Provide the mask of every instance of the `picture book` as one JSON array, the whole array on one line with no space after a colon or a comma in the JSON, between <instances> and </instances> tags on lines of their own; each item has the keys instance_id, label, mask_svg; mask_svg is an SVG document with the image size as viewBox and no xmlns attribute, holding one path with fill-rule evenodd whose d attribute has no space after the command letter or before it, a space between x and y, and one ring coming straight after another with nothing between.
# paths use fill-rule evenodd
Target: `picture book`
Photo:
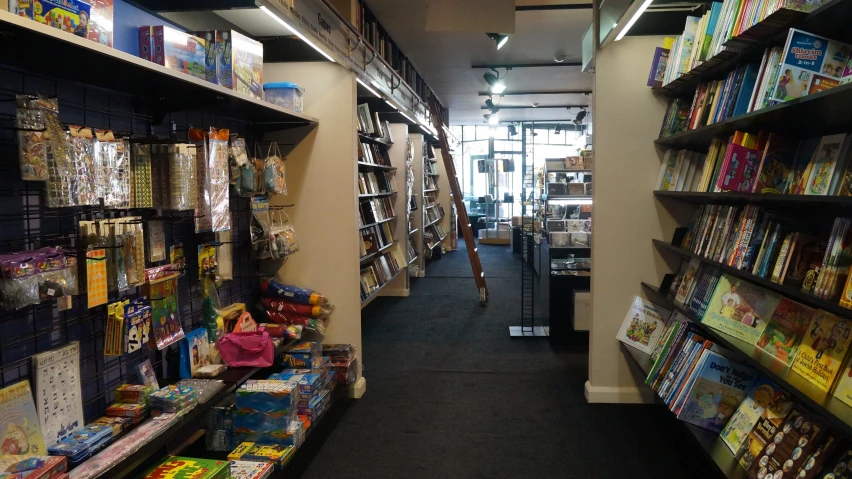
<instances>
[{"instance_id":1,"label":"picture book","mask_svg":"<svg viewBox=\"0 0 852 479\"><path fill-rule=\"evenodd\" d=\"M677 63L677 76L690 70L690 58L694 45L698 22L700 21L700 17L692 16L687 16L685 27L683 34L680 38L680 57L675 59Z\"/></svg>"},{"instance_id":2,"label":"picture book","mask_svg":"<svg viewBox=\"0 0 852 479\"><path fill-rule=\"evenodd\" d=\"M846 134L837 134L823 137L820 142L809 166L810 172L805 184L804 195L826 195L831 193L831 188L834 178L834 173L841 158L845 151L845 146L848 143Z\"/></svg>"},{"instance_id":3,"label":"picture book","mask_svg":"<svg viewBox=\"0 0 852 479\"><path fill-rule=\"evenodd\" d=\"M224 460L201 459L175 456L167 456L155 466L148 470L144 477L151 479L218 479L226 477L230 474L230 461Z\"/></svg>"},{"instance_id":4,"label":"picture book","mask_svg":"<svg viewBox=\"0 0 852 479\"><path fill-rule=\"evenodd\" d=\"M79 342L74 341L62 347L33 356L34 384L33 389L42 432L45 444L49 446L70 435L79 428L84 426L80 369L80 351Z\"/></svg>"},{"instance_id":5,"label":"picture book","mask_svg":"<svg viewBox=\"0 0 852 479\"><path fill-rule=\"evenodd\" d=\"M617 339L627 345L649 354L653 351L669 316L670 312L636 296L618 334Z\"/></svg>"},{"instance_id":6,"label":"picture book","mask_svg":"<svg viewBox=\"0 0 852 479\"><path fill-rule=\"evenodd\" d=\"M154 391L155 390L159 389L158 381L156 375L156 373L149 358L137 365L137 371L139 374L139 379L142 383L153 387Z\"/></svg>"},{"instance_id":7,"label":"picture book","mask_svg":"<svg viewBox=\"0 0 852 479\"><path fill-rule=\"evenodd\" d=\"M786 415L792 407L792 403L788 399L785 392L769 379L761 376L754 382L745 399L740 405L736 412L719 435L736 457L746 444L749 435L759 420L772 414L776 415ZM775 412L769 411L769 407L775 407Z\"/></svg>"},{"instance_id":8,"label":"picture book","mask_svg":"<svg viewBox=\"0 0 852 479\"><path fill-rule=\"evenodd\" d=\"M688 267L690 260L685 258L682 260L677 273L672 280L669 286L668 292L667 294L672 297L675 297L684 277Z\"/></svg>"},{"instance_id":9,"label":"picture book","mask_svg":"<svg viewBox=\"0 0 852 479\"><path fill-rule=\"evenodd\" d=\"M842 402L852 407L852 362L850 362L851 355L846 361L842 369L842 372L837 379L837 384L834 391L834 396Z\"/></svg>"},{"instance_id":10,"label":"picture book","mask_svg":"<svg viewBox=\"0 0 852 479\"><path fill-rule=\"evenodd\" d=\"M851 340L850 331L852 324L849 320L844 319L822 310L818 310L813 316L792 365L793 370L804 377L824 391L828 392L832 386L847 352Z\"/></svg>"},{"instance_id":11,"label":"picture book","mask_svg":"<svg viewBox=\"0 0 852 479\"><path fill-rule=\"evenodd\" d=\"M793 399L784 389L776 389L774 397L764 409L751 431L747 435L739 451L739 464L747 470L763 450L766 444L772 440L792 410L794 405Z\"/></svg>"},{"instance_id":12,"label":"picture book","mask_svg":"<svg viewBox=\"0 0 852 479\"><path fill-rule=\"evenodd\" d=\"M725 160L719 175L716 186L720 189L726 191L747 192L751 192L756 182L759 159L758 152L751 148L731 143L728 147Z\"/></svg>"},{"instance_id":13,"label":"picture book","mask_svg":"<svg viewBox=\"0 0 852 479\"><path fill-rule=\"evenodd\" d=\"M755 185L752 192L759 193L785 194L789 193L796 154L797 141L771 132L764 150Z\"/></svg>"},{"instance_id":14,"label":"picture book","mask_svg":"<svg viewBox=\"0 0 852 479\"><path fill-rule=\"evenodd\" d=\"M852 479L852 447L846 447L830 462L824 472L827 473L823 476L819 476L823 479Z\"/></svg>"},{"instance_id":15,"label":"picture book","mask_svg":"<svg viewBox=\"0 0 852 479\"><path fill-rule=\"evenodd\" d=\"M777 77L774 82L771 98L775 101L785 102L799 98L820 89L837 86L841 81L843 72L850 55L850 46L796 29L790 29L785 46Z\"/></svg>"},{"instance_id":16,"label":"picture book","mask_svg":"<svg viewBox=\"0 0 852 479\"><path fill-rule=\"evenodd\" d=\"M719 433L729 421L745 398L748 391L757 377L757 373L753 369L729 360L712 351L705 351L707 356L700 370L696 370L696 378L689 392L684 406L678 415L679 419Z\"/></svg>"},{"instance_id":17,"label":"picture book","mask_svg":"<svg viewBox=\"0 0 852 479\"><path fill-rule=\"evenodd\" d=\"M196 371L200 368L210 364L210 348L208 340L206 328L198 328L186 333L184 338L180 340L180 374L181 378L188 378L195 377Z\"/></svg>"},{"instance_id":18,"label":"picture book","mask_svg":"<svg viewBox=\"0 0 852 479\"><path fill-rule=\"evenodd\" d=\"M816 416L809 413L800 407L795 407L788 416L780 430L775 433L751 463L748 469L749 477L771 478L782 478L786 473L790 478L796 473L819 443L827 432L824 423Z\"/></svg>"},{"instance_id":19,"label":"picture book","mask_svg":"<svg viewBox=\"0 0 852 479\"><path fill-rule=\"evenodd\" d=\"M0 389L0 456L7 455L46 455L46 445L42 435L31 388L28 379Z\"/></svg>"},{"instance_id":20,"label":"picture book","mask_svg":"<svg viewBox=\"0 0 852 479\"><path fill-rule=\"evenodd\" d=\"M814 309L783 297L776 307L756 345L772 356L786 365L790 367L815 312Z\"/></svg>"},{"instance_id":21,"label":"picture book","mask_svg":"<svg viewBox=\"0 0 852 479\"><path fill-rule=\"evenodd\" d=\"M264 479L270 476L273 471L273 464L268 462L244 461L238 460L240 461L231 461L230 472L232 479Z\"/></svg>"},{"instance_id":22,"label":"picture book","mask_svg":"<svg viewBox=\"0 0 852 479\"><path fill-rule=\"evenodd\" d=\"M766 325L781 297L776 294L747 282L739 280L724 273L718 282L702 319L702 323L738 338L750 344L755 344Z\"/></svg>"},{"instance_id":23,"label":"picture book","mask_svg":"<svg viewBox=\"0 0 852 479\"><path fill-rule=\"evenodd\" d=\"M656 47L649 76L647 85L650 87L661 87L668 62L669 54L669 49L661 47Z\"/></svg>"},{"instance_id":24,"label":"picture book","mask_svg":"<svg viewBox=\"0 0 852 479\"><path fill-rule=\"evenodd\" d=\"M654 361L654 365L646 378L645 384L651 385L656 392L661 381L658 378L665 376L686 336L686 332L689 328L685 322L676 321L680 318L676 318L671 321L675 324L668 336L664 340L663 347Z\"/></svg>"},{"instance_id":25,"label":"picture book","mask_svg":"<svg viewBox=\"0 0 852 479\"><path fill-rule=\"evenodd\" d=\"M675 297L675 302L678 304L683 305L694 289L697 281L697 274L701 262L699 258L692 258L689 262L686 268Z\"/></svg>"}]
</instances>

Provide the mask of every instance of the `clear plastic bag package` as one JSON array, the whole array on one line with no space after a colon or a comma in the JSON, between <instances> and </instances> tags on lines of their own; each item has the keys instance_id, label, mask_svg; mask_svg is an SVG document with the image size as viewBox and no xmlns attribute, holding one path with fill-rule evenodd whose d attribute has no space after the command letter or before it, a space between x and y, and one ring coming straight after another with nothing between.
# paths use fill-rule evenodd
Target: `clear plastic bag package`
<instances>
[{"instance_id":1,"label":"clear plastic bag package","mask_svg":"<svg viewBox=\"0 0 852 479\"><path fill-rule=\"evenodd\" d=\"M169 160L168 165L170 209L175 210L194 210L197 205L196 157L195 146L191 144L169 145Z\"/></svg>"},{"instance_id":2,"label":"clear plastic bag package","mask_svg":"<svg viewBox=\"0 0 852 479\"><path fill-rule=\"evenodd\" d=\"M76 197L78 205L95 205L99 202L95 186L92 180L94 173L94 138L93 131L88 128L79 128L71 127L70 147L77 180L76 183Z\"/></svg>"},{"instance_id":3,"label":"clear plastic bag package","mask_svg":"<svg viewBox=\"0 0 852 479\"><path fill-rule=\"evenodd\" d=\"M211 128L209 134L209 154L207 167L211 222L212 231L218 232L231 229L231 219L229 203L228 139L230 130L224 129L218 130Z\"/></svg>"},{"instance_id":4,"label":"clear plastic bag package","mask_svg":"<svg viewBox=\"0 0 852 479\"><path fill-rule=\"evenodd\" d=\"M156 144L151 146L151 184L152 202L151 207L158 209L166 209L170 208L169 188L169 150L172 145Z\"/></svg>"},{"instance_id":5,"label":"clear plastic bag package","mask_svg":"<svg viewBox=\"0 0 852 479\"><path fill-rule=\"evenodd\" d=\"M99 197L103 199L105 208L130 208L130 161L128 151L129 145L125 140L116 139L112 131L96 131L95 155L94 159L96 191Z\"/></svg>"},{"instance_id":6,"label":"clear plastic bag package","mask_svg":"<svg viewBox=\"0 0 852 479\"><path fill-rule=\"evenodd\" d=\"M212 220L210 208L210 180L208 166L208 151L205 131L197 128L191 128L188 133L188 136L195 146L197 192L197 196L195 212L195 233L208 232L212 230Z\"/></svg>"},{"instance_id":7,"label":"clear plastic bag package","mask_svg":"<svg viewBox=\"0 0 852 479\"><path fill-rule=\"evenodd\" d=\"M274 142L270 145L270 149L264 162L264 189L269 192L280 195L286 195L287 191L285 177L285 169L284 160L281 159L278 144Z\"/></svg>"},{"instance_id":8,"label":"clear plastic bag package","mask_svg":"<svg viewBox=\"0 0 852 479\"><path fill-rule=\"evenodd\" d=\"M40 100L28 95L16 95L17 109L15 126L19 129L17 133L20 170L22 179L30 181L47 181L47 140L46 127L43 116Z\"/></svg>"},{"instance_id":9,"label":"clear plastic bag package","mask_svg":"<svg viewBox=\"0 0 852 479\"><path fill-rule=\"evenodd\" d=\"M53 154L49 155L47 160L48 176L45 192L47 206L53 208L76 206L78 203L77 193L78 187L78 180L74 158L76 151L71 133L65 133L68 146L68 152L67 156L61 156ZM78 130L79 127L72 127Z\"/></svg>"},{"instance_id":10,"label":"clear plastic bag package","mask_svg":"<svg viewBox=\"0 0 852 479\"><path fill-rule=\"evenodd\" d=\"M131 151L131 160L133 175L134 206L137 208L153 208L152 187L151 154L151 145L145 144L133 144Z\"/></svg>"}]
</instances>

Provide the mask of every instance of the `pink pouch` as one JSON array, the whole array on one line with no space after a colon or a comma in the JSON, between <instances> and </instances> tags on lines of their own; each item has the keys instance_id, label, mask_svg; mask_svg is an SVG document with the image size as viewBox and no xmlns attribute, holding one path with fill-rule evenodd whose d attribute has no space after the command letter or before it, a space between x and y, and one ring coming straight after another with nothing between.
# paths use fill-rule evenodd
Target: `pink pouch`
<instances>
[{"instance_id":1,"label":"pink pouch","mask_svg":"<svg viewBox=\"0 0 852 479\"><path fill-rule=\"evenodd\" d=\"M228 333L218 340L216 344L226 365L230 367L268 367L273 364L274 356L274 346L271 338L266 331L251 331L247 332Z\"/></svg>"}]
</instances>

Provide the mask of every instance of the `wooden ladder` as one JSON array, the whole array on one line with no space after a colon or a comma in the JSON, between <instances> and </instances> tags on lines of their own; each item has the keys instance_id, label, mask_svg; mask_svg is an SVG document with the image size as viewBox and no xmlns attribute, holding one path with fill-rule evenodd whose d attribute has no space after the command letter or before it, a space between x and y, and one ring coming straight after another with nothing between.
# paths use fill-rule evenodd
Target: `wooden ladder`
<instances>
[{"instance_id":1,"label":"wooden ladder","mask_svg":"<svg viewBox=\"0 0 852 479\"><path fill-rule=\"evenodd\" d=\"M488 291L477 248L465 206L461 189L459 185L453 159L442 123L442 119L436 98L432 96L429 101L433 126L437 132L443 154L443 160L459 218L460 227L462 231L471 265L476 286L479 291L481 305L485 305L488 298Z\"/></svg>"}]
</instances>

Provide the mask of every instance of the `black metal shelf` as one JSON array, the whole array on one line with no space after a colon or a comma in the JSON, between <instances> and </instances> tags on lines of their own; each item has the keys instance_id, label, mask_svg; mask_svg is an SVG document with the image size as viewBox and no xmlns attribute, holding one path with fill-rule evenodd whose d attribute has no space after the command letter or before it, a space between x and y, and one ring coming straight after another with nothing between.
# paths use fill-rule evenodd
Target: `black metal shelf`
<instances>
[{"instance_id":1,"label":"black metal shelf","mask_svg":"<svg viewBox=\"0 0 852 479\"><path fill-rule=\"evenodd\" d=\"M744 479L748 478L746 471L738 463L732 452L716 433L682 421L678 420L687 432L690 438L699 446L706 457L716 465L719 475L732 479ZM623 344L622 347L637 364L647 376L650 372L653 365L648 354ZM658 403L665 407L661 399L654 393Z\"/></svg>"},{"instance_id":2,"label":"black metal shelf","mask_svg":"<svg viewBox=\"0 0 852 479\"><path fill-rule=\"evenodd\" d=\"M852 197L831 196L789 195L752 193L718 192L691 192L669 191L654 191L655 197L662 199L670 199L693 204L706 204L737 205L756 204L768 209L790 211L809 215L818 214L824 216L834 217L852 214Z\"/></svg>"},{"instance_id":3,"label":"black metal shelf","mask_svg":"<svg viewBox=\"0 0 852 479\"><path fill-rule=\"evenodd\" d=\"M397 194L397 192L381 192L383 193L365 194L358 194L359 198L360 198L381 197L395 195L393 194Z\"/></svg>"},{"instance_id":4,"label":"black metal shelf","mask_svg":"<svg viewBox=\"0 0 852 479\"><path fill-rule=\"evenodd\" d=\"M377 222L365 225L359 227L359 230L374 226L376 226L383 223L391 221L396 218L396 216L392 216L392 217L382 220L377 221Z\"/></svg>"},{"instance_id":5,"label":"black metal shelf","mask_svg":"<svg viewBox=\"0 0 852 479\"><path fill-rule=\"evenodd\" d=\"M767 353L762 349L705 325L695 316L685 309L677 305L666 295L660 292L659 288L643 282L642 286L653 295L652 301L666 309L678 311L705 334L711 340L732 351L736 357L731 359L739 360L755 368L762 374L770 378L800 400L810 409L823 416L846 435L852 435L852 409L832 395L821 390L805 378L794 372L791 368Z\"/></svg>"},{"instance_id":6,"label":"black metal shelf","mask_svg":"<svg viewBox=\"0 0 852 479\"><path fill-rule=\"evenodd\" d=\"M695 254L690 251L659 240L651 240L655 246L672 252L686 258L696 258L708 264L719 268L725 273L773 291L779 294L812 307L822 309L838 316L852 319L852 310L843 307L836 303L802 292L799 288L787 285L775 283L768 279L760 277L720 262L714 261Z\"/></svg>"},{"instance_id":7,"label":"black metal shelf","mask_svg":"<svg viewBox=\"0 0 852 479\"><path fill-rule=\"evenodd\" d=\"M852 108L852 83L834 88L759 110L747 113L716 123L655 140L657 145L673 148L684 148L699 151L707 149L713 138L730 135L739 130L753 132L760 130L784 134L794 138L803 138L847 132L852 128L852 115L847 114Z\"/></svg>"},{"instance_id":8,"label":"black metal shelf","mask_svg":"<svg viewBox=\"0 0 852 479\"><path fill-rule=\"evenodd\" d=\"M392 166L382 165L375 164L361 161L358 161L357 163L359 167L364 167L376 169L387 170L396 170L397 168Z\"/></svg>"},{"instance_id":9,"label":"black metal shelf","mask_svg":"<svg viewBox=\"0 0 852 479\"><path fill-rule=\"evenodd\" d=\"M377 138L365 133L361 132L357 132L360 140L365 143L369 143L389 147L393 146L393 142L389 142L383 138Z\"/></svg>"}]
</instances>

